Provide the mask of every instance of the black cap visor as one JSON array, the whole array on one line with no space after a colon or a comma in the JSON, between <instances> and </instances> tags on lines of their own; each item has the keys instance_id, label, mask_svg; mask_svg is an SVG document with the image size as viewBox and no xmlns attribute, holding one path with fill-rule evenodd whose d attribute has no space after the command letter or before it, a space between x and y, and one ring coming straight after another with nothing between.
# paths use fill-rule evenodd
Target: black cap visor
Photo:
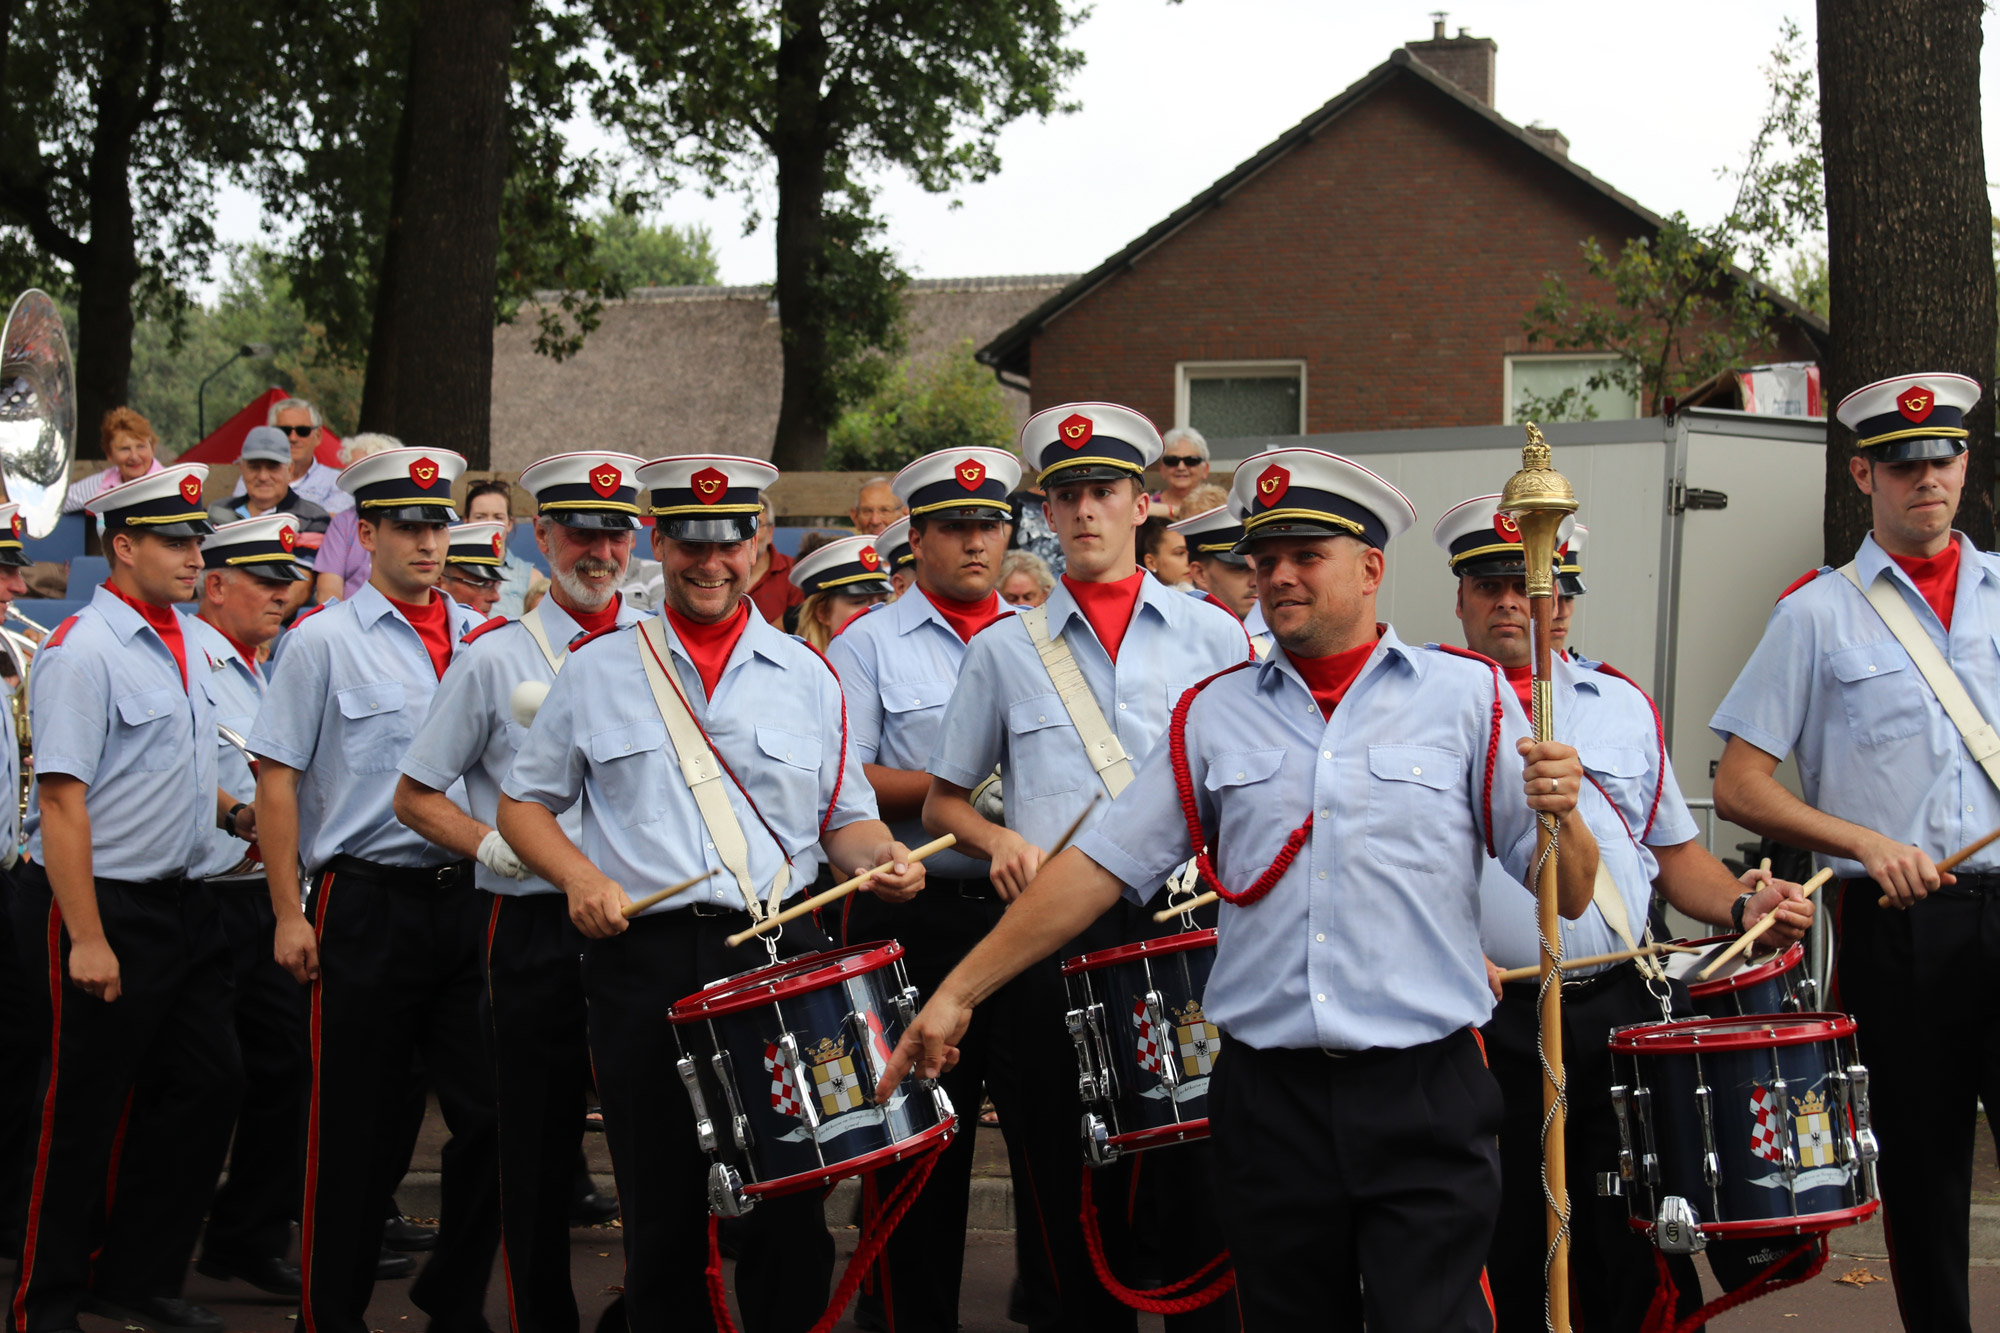
<instances>
[{"instance_id":1,"label":"black cap visor","mask_svg":"<svg viewBox=\"0 0 2000 1333\"><path fill-rule=\"evenodd\" d=\"M1947 460L1966 452L1966 441L1961 438L1918 436L1862 447L1857 452L1872 461L1885 462Z\"/></svg>"},{"instance_id":2,"label":"black cap visor","mask_svg":"<svg viewBox=\"0 0 2000 1333\"><path fill-rule=\"evenodd\" d=\"M751 513L708 517L693 515L662 517L657 521L657 530L669 538L686 542L728 544L752 539L757 531L757 514Z\"/></svg>"},{"instance_id":3,"label":"black cap visor","mask_svg":"<svg viewBox=\"0 0 2000 1333\"><path fill-rule=\"evenodd\" d=\"M405 505L386 505L362 508L359 514L361 519L376 522L409 522L437 526L459 523L459 516L452 507L431 503Z\"/></svg>"},{"instance_id":4,"label":"black cap visor","mask_svg":"<svg viewBox=\"0 0 2000 1333\"><path fill-rule=\"evenodd\" d=\"M635 531L641 526L637 517L630 513L608 510L574 509L544 510L539 516L565 526L580 529L607 531Z\"/></svg>"}]
</instances>

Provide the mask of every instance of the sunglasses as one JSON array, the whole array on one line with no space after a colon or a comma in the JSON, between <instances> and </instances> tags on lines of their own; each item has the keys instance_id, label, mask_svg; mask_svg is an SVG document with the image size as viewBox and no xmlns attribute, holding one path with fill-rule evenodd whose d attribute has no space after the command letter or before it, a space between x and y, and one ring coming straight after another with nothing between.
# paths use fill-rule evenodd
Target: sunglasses
<instances>
[{"instance_id":1,"label":"sunglasses","mask_svg":"<svg viewBox=\"0 0 2000 1333\"><path fill-rule=\"evenodd\" d=\"M295 425L277 427L290 435L300 437L307 436L318 430L318 426L307 425L301 426Z\"/></svg>"},{"instance_id":2,"label":"sunglasses","mask_svg":"<svg viewBox=\"0 0 2000 1333\"><path fill-rule=\"evenodd\" d=\"M1162 457L1161 463L1166 467L1195 467L1206 461L1198 456L1169 456Z\"/></svg>"}]
</instances>

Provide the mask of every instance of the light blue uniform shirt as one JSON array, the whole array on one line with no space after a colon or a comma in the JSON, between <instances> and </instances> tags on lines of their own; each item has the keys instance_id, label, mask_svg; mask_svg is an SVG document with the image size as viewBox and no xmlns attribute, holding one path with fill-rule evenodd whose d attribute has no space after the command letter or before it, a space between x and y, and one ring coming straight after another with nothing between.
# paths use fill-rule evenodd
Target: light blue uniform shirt
<instances>
[{"instance_id":1,"label":"light blue uniform shirt","mask_svg":"<svg viewBox=\"0 0 2000 1333\"><path fill-rule=\"evenodd\" d=\"M527 732L513 717L511 700L514 689L527 680L551 685L557 676L531 635L516 619L477 634L461 651L439 685L427 718L403 758L400 771L436 791L449 791L462 777L470 816L490 826L496 823L500 787ZM478 864L474 872L477 888L508 897L561 892L541 877L515 881ZM559 654L584 631L550 595L540 603L541 620L552 647ZM573 809L558 815L558 823L573 843L581 836L581 812ZM629 626L643 616L621 600L616 623Z\"/></svg>"},{"instance_id":2,"label":"light blue uniform shirt","mask_svg":"<svg viewBox=\"0 0 2000 1333\"><path fill-rule=\"evenodd\" d=\"M512 799L541 805L558 814L581 804L581 835L576 845L593 864L635 898L711 869L719 871L708 881L647 910L648 916L704 903L741 907L739 887L716 853L680 768L643 669L639 635L627 628L595 639L571 655L521 745L501 789ZM748 870L762 899L768 896L779 866L789 860L793 867L788 896L810 886L823 816L828 832L878 816L875 799L850 739L842 765L841 686L813 649L770 625L753 609L709 700L695 665L667 623L665 637L683 692L718 756L745 785L757 811L726 774L722 781L748 846Z\"/></svg>"},{"instance_id":3,"label":"light blue uniform shirt","mask_svg":"<svg viewBox=\"0 0 2000 1333\"><path fill-rule=\"evenodd\" d=\"M855 748L863 762L906 771L925 772L936 750L939 733L968 649L920 588L914 585L900 598L853 620L832 642L826 654L840 676ZM990 863L948 849L926 859L928 873L945 878L984 879L990 872ZM916 847L930 839L919 817L891 824L893 835L907 846ZM1012 608L998 602L1001 614L1012 614Z\"/></svg>"},{"instance_id":4,"label":"light blue uniform shirt","mask_svg":"<svg viewBox=\"0 0 2000 1333\"><path fill-rule=\"evenodd\" d=\"M1725 740L1733 735L1780 759L1795 752L1806 804L1941 858L2000 825L2000 798L1908 655L1864 597L1844 576L1823 568L1819 577L1781 600L1771 613L1764 636L1709 724ZM1960 570L1949 635L1907 576L1869 534L1856 554L1857 576L1868 586L1884 568L1987 722L2000 725L2000 558L1979 551L1961 534L1952 534L1960 548ZM1815 863L1846 879L1867 877L1859 862L1815 853ZM2000 848L1988 846L1963 864L1967 873L2000 870Z\"/></svg>"},{"instance_id":5,"label":"light blue uniform shirt","mask_svg":"<svg viewBox=\"0 0 2000 1333\"><path fill-rule=\"evenodd\" d=\"M1699 832L1672 770L1661 752L1654 713L1645 695L1630 683L1559 658L1553 663L1556 739L1575 747L1592 782L1585 783L1578 807L1597 842L1602 862L1620 891L1634 941L1643 940L1658 866L1651 847L1680 845ZM1494 860L1487 859L1481 877L1481 941L1487 957L1503 969L1537 964L1540 954L1534 898ZM1574 958L1620 951L1627 947L1594 904L1579 919L1562 921L1564 956ZM1660 800L1649 831L1647 825L1657 784Z\"/></svg>"},{"instance_id":6,"label":"light blue uniform shirt","mask_svg":"<svg viewBox=\"0 0 2000 1333\"><path fill-rule=\"evenodd\" d=\"M186 686L169 648L138 612L100 585L57 644L43 646L30 672L30 718L37 775L66 774L86 784L86 809L90 819L93 875L132 883L159 880L193 873L206 859L206 833L216 818L215 706L210 694L208 662L189 628L192 618L181 616L188 670ZM38 789L31 799L27 822L29 856L43 862Z\"/></svg>"},{"instance_id":7,"label":"light blue uniform shirt","mask_svg":"<svg viewBox=\"0 0 2000 1333\"><path fill-rule=\"evenodd\" d=\"M259 664L245 662L226 636L200 618L184 618L184 632L190 644L199 644L209 659L207 680L216 705L218 723L247 739L261 705L267 680ZM215 740L219 786L240 802L255 802L255 781L246 755L221 737L219 728ZM211 823L206 839L206 853L195 873L204 876L219 876L242 862L250 844Z\"/></svg>"},{"instance_id":8,"label":"light blue uniform shirt","mask_svg":"<svg viewBox=\"0 0 2000 1333\"><path fill-rule=\"evenodd\" d=\"M301 771L298 800L300 856L314 875L338 854L398 867L436 866L457 859L399 822L392 811L398 766L427 715L440 682L419 634L371 583L346 601L333 603L297 621L285 637L249 741L253 753ZM445 597L455 657L461 636L484 621L477 613Z\"/></svg>"},{"instance_id":9,"label":"light blue uniform shirt","mask_svg":"<svg viewBox=\"0 0 2000 1333\"><path fill-rule=\"evenodd\" d=\"M1003 774L1005 824L1029 842L1047 851L1104 788L1024 626L1017 616L976 634L970 644L928 768L935 777L972 789L999 765ZM1226 611L1176 591L1147 576L1114 665L1066 586L1059 582L1045 604L1050 635L1064 637L1098 705L1136 769L1165 737L1173 706L1189 686L1250 656L1242 624ZM1085 828L1102 819L1110 802L1101 801Z\"/></svg>"},{"instance_id":10,"label":"light blue uniform shirt","mask_svg":"<svg viewBox=\"0 0 2000 1333\"><path fill-rule=\"evenodd\" d=\"M1208 686L1190 710L1185 746L1196 800L1223 884L1239 892L1256 882L1309 812L1315 816L1309 841L1267 896L1251 906L1220 906L1218 952L1203 1004L1207 1015L1232 1038L1259 1048L1408 1048L1486 1021L1494 1004L1481 955L1478 880L1485 854L1483 789L1494 726L1494 670L1481 662L1404 644L1389 630L1329 720L1283 651ZM1134 900L1193 852L1167 747L1161 746L1097 827L1078 840L1081 850L1123 882ZM1491 789L1491 839L1509 873L1523 877L1534 852L1534 822L1523 797L1516 743L1529 734L1527 721L1506 689Z\"/></svg>"},{"instance_id":11,"label":"light blue uniform shirt","mask_svg":"<svg viewBox=\"0 0 2000 1333\"><path fill-rule=\"evenodd\" d=\"M13 713L12 695L24 687L25 681L18 680L11 689L0 688L0 785L0 824L0 847L18 849L22 840L21 807L17 800L8 803L10 793L17 798L20 791L20 753ZM0 648L0 652L13 656L11 649ZM14 671L20 673L18 658L14 664Z\"/></svg>"}]
</instances>

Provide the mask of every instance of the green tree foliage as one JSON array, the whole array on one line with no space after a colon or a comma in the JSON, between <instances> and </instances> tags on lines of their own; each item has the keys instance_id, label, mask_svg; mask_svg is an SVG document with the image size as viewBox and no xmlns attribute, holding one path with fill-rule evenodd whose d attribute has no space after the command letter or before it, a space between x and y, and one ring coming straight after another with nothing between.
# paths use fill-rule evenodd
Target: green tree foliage
<instances>
[{"instance_id":1,"label":"green tree foliage","mask_svg":"<svg viewBox=\"0 0 2000 1333\"><path fill-rule=\"evenodd\" d=\"M741 190L755 225L759 190L776 172L776 292L783 329L784 386L773 459L782 467L811 468L821 461L827 428L880 374L874 351L898 345L903 277L886 245L864 180L872 170L899 168L933 192L983 179L998 168L997 137L1002 127L1023 116L1066 110L1059 93L1084 57L1063 44L1084 10L1061 0L682 0L591 0L602 30L620 58L592 100L599 119L624 131L644 156L715 189Z\"/></svg>"},{"instance_id":2,"label":"green tree foliage","mask_svg":"<svg viewBox=\"0 0 2000 1333\"><path fill-rule=\"evenodd\" d=\"M648 224L634 214L608 209L587 225L597 260L602 266L612 287L620 293L642 288L711 285L719 283L719 264L708 228L697 224L684 227Z\"/></svg>"},{"instance_id":3,"label":"green tree foliage","mask_svg":"<svg viewBox=\"0 0 2000 1333\"><path fill-rule=\"evenodd\" d=\"M1811 257L1798 252L1799 243L1825 227L1815 70L1797 25L1787 20L1766 71L1770 92L1766 113L1743 166L1734 173L1738 191L1729 213L1715 225L1695 226L1679 211L1664 219L1654 235L1628 238L1613 251L1591 236L1578 247L1587 274L1610 291L1609 303L1581 297L1561 273L1546 274L1541 295L1522 323L1532 340L1547 349L1611 351L1619 356L1586 382L1592 391L1613 387L1637 395L1646 413L1657 411L1663 400L1766 351L1787 313L1773 296L1789 281L1803 281L1806 296L1813 295ZM1516 404L1517 420L1576 420L1591 415L1579 391L1567 390L1546 400L1529 394ZM1823 302L1824 258L1819 269Z\"/></svg>"},{"instance_id":4,"label":"green tree foliage","mask_svg":"<svg viewBox=\"0 0 2000 1333\"><path fill-rule=\"evenodd\" d=\"M974 447L1009 449L1013 442L1014 422L1006 400L988 369L975 362L973 340L965 339L928 367L915 371L905 362L862 402L844 413L830 433L825 465L832 470L894 472L922 455L939 450Z\"/></svg>"}]
</instances>

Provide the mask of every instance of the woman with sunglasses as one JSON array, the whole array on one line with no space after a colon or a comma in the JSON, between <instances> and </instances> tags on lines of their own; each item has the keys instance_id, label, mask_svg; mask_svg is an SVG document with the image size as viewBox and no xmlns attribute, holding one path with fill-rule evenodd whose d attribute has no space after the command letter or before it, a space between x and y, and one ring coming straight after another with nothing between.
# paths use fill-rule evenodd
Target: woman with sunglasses
<instances>
[{"instance_id":1,"label":"woman with sunglasses","mask_svg":"<svg viewBox=\"0 0 2000 1333\"><path fill-rule=\"evenodd\" d=\"M1183 517L1183 507L1188 496L1206 481L1210 470L1209 451L1205 439L1200 432L1190 427L1179 427L1166 432L1163 437L1165 451L1159 463L1165 486L1150 498L1156 506L1164 505L1170 517Z\"/></svg>"}]
</instances>

